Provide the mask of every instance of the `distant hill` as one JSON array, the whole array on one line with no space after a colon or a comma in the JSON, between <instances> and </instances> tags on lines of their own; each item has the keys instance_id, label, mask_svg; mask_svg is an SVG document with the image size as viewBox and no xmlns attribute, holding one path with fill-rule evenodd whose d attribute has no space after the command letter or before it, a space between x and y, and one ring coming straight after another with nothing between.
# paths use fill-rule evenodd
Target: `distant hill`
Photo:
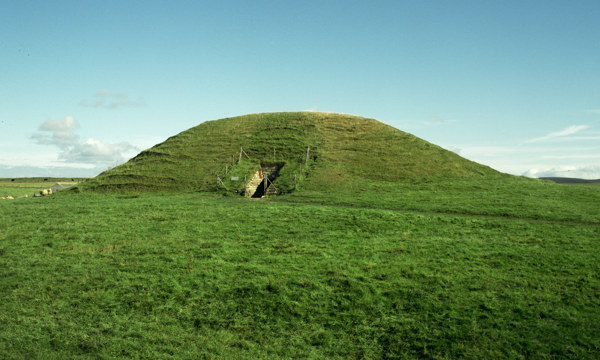
<instances>
[{"instance_id":1,"label":"distant hill","mask_svg":"<svg viewBox=\"0 0 600 360\"><path fill-rule=\"evenodd\" d=\"M600 183L600 179L593 180L581 179L577 178L557 177L541 177L540 179L544 180L548 180L552 181L556 183L565 184L583 184L596 183Z\"/></svg>"},{"instance_id":2,"label":"distant hill","mask_svg":"<svg viewBox=\"0 0 600 360\"><path fill-rule=\"evenodd\" d=\"M186 190L215 191L217 187L217 175L228 186L237 186L231 183L231 177L240 181L263 163L276 161L286 163L275 183L284 192L292 191L295 187L294 176L301 187L331 191L341 187L360 186L361 181L403 182L421 179L472 178L490 178L506 176L490 168L465 159L454 153L373 119L341 114L306 112L290 113L261 113L205 122L170 138L164 142L142 152L128 162L105 172L79 185L77 190L110 191L175 191Z\"/></svg>"}]
</instances>

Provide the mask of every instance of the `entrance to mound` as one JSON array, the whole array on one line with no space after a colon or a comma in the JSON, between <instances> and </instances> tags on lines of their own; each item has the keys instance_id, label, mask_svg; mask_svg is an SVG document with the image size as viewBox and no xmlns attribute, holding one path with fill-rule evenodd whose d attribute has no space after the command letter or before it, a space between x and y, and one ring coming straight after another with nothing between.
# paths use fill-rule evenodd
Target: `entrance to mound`
<instances>
[{"instance_id":1,"label":"entrance to mound","mask_svg":"<svg viewBox=\"0 0 600 360\"><path fill-rule=\"evenodd\" d=\"M285 162L265 162L261 164L261 168L254 173L248 183L246 184L245 195L252 198L260 198L266 195L277 195L278 189L273 184L279 175L281 169L285 164Z\"/></svg>"}]
</instances>

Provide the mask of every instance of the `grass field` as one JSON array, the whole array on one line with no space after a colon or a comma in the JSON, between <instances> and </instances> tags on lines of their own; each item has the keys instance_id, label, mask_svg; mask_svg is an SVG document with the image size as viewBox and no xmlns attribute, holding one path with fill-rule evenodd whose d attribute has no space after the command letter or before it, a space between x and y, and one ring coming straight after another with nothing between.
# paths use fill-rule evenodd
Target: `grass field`
<instances>
[{"instance_id":1,"label":"grass field","mask_svg":"<svg viewBox=\"0 0 600 360\"><path fill-rule=\"evenodd\" d=\"M510 177L490 180L389 183L364 181L331 194L307 183L305 190L270 199L256 200L199 192L95 194L62 192L49 197L0 201L0 359L142 359L280 359L284 358L381 359L433 358L592 359L600 358L600 187L589 185L570 186Z\"/></svg>"}]
</instances>

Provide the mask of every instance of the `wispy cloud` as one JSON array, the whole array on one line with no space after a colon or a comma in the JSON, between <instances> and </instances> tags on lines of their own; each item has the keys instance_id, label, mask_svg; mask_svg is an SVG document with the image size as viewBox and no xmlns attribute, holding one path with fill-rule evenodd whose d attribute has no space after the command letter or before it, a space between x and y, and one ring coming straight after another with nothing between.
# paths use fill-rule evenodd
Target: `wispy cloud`
<instances>
[{"instance_id":1,"label":"wispy cloud","mask_svg":"<svg viewBox=\"0 0 600 360\"><path fill-rule=\"evenodd\" d=\"M600 166L561 166L541 170L535 169L531 169L527 171L522 175L532 177L566 177L570 178L593 179L600 179Z\"/></svg>"},{"instance_id":2,"label":"wispy cloud","mask_svg":"<svg viewBox=\"0 0 600 360\"><path fill-rule=\"evenodd\" d=\"M442 125L450 123L456 122L456 120L450 120L442 118L437 115L434 114L427 120L423 122L425 125L430 126Z\"/></svg>"},{"instance_id":3,"label":"wispy cloud","mask_svg":"<svg viewBox=\"0 0 600 360\"><path fill-rule=\"evenodd\" d=\"M572 154L570 155L546 155L541 157L544 159L575 159L579 160L584 159L600 159L600 154Z\"/></svg>"},{"instance_id":4,"label":"wispy cloud","mask_svg":"<svg viewBox=\"0 0 600 360\"><path fill-rule=\"evenodd\" d=\"M146 105L144 99L140 98L135 99L131 99L127 93L121 92L112 92L105 90L103 90L93 95L91 99L85 99L80 102L80 105L87 107L98 108L102 108L112 110L119 108L126 107L137 107Z\"/></svg>"},{"instance_id":5,"label":"wispy cloud","mask_svg":"<svg viewBox=\"0 0 600 360\"><path fill-rule=\"evenodd\" d=\"M35 133L31 136L35 143L42 145L51 145L56 146L62 150L65 150L71 147L79 141L79 136L74 131L80 127L80 123L71 116L67 116L61 119L49 120L41 124L38 129L40 131Z\"/></svg>"},{"instance_id":6,"label":"wispy cloud","mask_svg":"<svg viewBox=\"0 0 600 360\"><path fill-rule=\"evenodd\" d=\"M570 141L561 143L547 142L528 144L504 143L495 145L467 144L446 145L445 148L456 152L461 156L476 162L490 166L497 170L515 175L523 175L532 177L547 176L577 177L587 179L600 179L600 168L599 164L600 156L600 148L597 142L582 144ZM460 153L454 149L459 147Z\"/></svg>"},{"instance_id":7,"label":"wispy cloud","mask_svg":"<svg viewBox=\"0 0 600 360\"><path fill-rule=\"evenodd\" d=\"M57 159L65 163L93 164L99 166L114 164L126 160L124 154L138 149L134 146L125 142L114 144L110 144L96 139L90 138L82 142L80 140L80 136L74 132L81 126L71 115L64 118L55 120L49 120L41 124L37 132L30 137L36 143L42 145L55 146L61 150Z\"/></svg>"},{"instance_id":8,"label":"wispy cloud","mask_svg":"<svg viewBox=\"0 0 600 360\"><path fill-rule=\"evenodd\" d=\"M112 163L124 160L124 156L122 154L131 150L135 150L134 146L128 143L124 142L113 144L106 143L92 138L89 138L83 142L76 144L60 154L59 159L69 162L90 163Z\"/></svg>"},{"instance_id":9,"label":"wispy cloud","mask_svg":"<svg viewBox=\"0 0 600 360\"><path fill-rule=\"evenodd\" d=\"M566 128L560 131L550 133L544 136L531 139L527 140L526 143L530 143L541 142L551 140L568 137L568 136L573 135L589 128L589 126L585 125L574 125Z\"/></svg>"}]
</instances>

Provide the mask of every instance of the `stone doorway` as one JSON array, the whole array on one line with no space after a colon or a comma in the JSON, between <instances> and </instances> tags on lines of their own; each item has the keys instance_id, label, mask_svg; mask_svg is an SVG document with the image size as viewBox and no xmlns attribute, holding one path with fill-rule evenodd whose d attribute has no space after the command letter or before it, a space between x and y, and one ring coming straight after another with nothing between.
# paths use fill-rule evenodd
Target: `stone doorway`
<instances>
[{"instance_id":1,"label":"stone doorway","mask_svg":"<svg viewBox=\"0 0 600 360\"><path fill-rule=\"evenodd\" d=\"M255 172L246 186L245 195L252 198L260 198L266 195L276 195L277 190L273 183L278 176L281 169L285 164L284 162L266 162L261 164L261 169Z\"/></svg>"}]
</instances>

